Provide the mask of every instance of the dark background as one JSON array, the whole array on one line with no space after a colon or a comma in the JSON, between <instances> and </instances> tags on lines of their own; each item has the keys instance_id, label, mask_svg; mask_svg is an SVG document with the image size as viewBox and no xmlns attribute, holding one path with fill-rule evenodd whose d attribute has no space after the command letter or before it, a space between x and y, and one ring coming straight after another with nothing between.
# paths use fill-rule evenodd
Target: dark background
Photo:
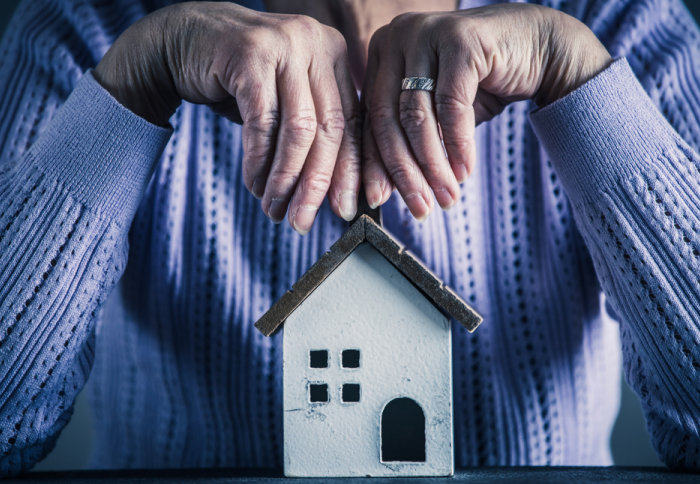
<instances>
[{"instance_id":1,"label":"dark background","mask_svg":"<svg viewBox=\"0 0 700 484\"><path fill-rule=\"evenodd\" d=\"M661 464L650 445L639 402L637 398L625 383L621 381L622 391L622 400L620 413L610 441L616 465L643 466L657 466ZM86 395L81 394L77 400L74 417L61 435L55 449L37 468L46 470L53 469L77 469L86 467L92 443L92 422ZM19 0L0 0L0 35L3 33ZM684 0L697 22L700 17L700 0Z\"/></svg>"}]
</instances>

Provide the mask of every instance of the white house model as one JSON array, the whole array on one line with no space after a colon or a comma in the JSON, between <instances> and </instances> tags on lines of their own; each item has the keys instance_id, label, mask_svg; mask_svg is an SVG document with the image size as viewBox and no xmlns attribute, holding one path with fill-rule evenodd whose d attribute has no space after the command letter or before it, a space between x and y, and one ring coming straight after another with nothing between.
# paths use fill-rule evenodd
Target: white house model
<instances>
[{"instance_id":1,"label":"white house model","mask_svg":"<svg viewBox=\"0 0 700 484\"><path fill-rule=\"evenodd\" d=\"M447 476L453 474L452 377L450 316L472 332L482 320L478 315L368 216L361 216L341 238L255 325L262 333L270 335L284 325L283 361L284 421L284 471L287 476L319 477L332 476Z\"/></svg>"}]
</instances>

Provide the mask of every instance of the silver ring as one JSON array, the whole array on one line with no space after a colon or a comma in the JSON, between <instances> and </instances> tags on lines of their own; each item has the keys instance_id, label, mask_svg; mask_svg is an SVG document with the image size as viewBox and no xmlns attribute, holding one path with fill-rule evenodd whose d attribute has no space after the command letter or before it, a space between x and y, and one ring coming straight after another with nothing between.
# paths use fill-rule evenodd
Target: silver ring
<instances>
[{"instance_id":1,"label":"silver ring","mask_svg":"<svg viewBox=\"0 0 700 484\"><path fill-rule=\"evenodd\" d=\"M432 78L426 77L407 77L402 79L402 83L401 90L415 90L434 91L435 89L436 80Z\"/></svg>"}]
</instances>

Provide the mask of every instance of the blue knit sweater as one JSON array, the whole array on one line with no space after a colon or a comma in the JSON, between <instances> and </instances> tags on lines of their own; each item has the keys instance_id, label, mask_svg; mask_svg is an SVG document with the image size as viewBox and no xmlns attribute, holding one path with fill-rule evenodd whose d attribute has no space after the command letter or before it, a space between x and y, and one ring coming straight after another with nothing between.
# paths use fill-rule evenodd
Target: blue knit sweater
<instances>
[{"instance_id":1,"label":"blue knit sweater","mask_svg":"<svg viewBox=\"0 0 700 484\"><path fill-rule=\"evenodd\" d=\"M304 238L266 218L241 181L241 130L204 107L184 104L171 119L172 131L152 126L118 104L88 74L122 30L162 2L155 0L27 0L21 4L0 47L0 476L29 468L51 449L89 375L97 434L96 466L123 467L214 466L281 466L281 335L267 340L252 325L345 230L346 225L323 206L312 231ZM453 337L456 465L610 464L609 435L619 405L618 378L623 363L627 380L640 397L655 448L668 465L700 469L700 82L700 34L679 0L551 2L545 2L585 21L619 61L568 96L529 115L534 105L520 101L477 129L479 163L456 206L417 223L396 196L384 206L385 227L485 316L485 323L472 336L455 326Z\"/></svg>"}]
</instances>

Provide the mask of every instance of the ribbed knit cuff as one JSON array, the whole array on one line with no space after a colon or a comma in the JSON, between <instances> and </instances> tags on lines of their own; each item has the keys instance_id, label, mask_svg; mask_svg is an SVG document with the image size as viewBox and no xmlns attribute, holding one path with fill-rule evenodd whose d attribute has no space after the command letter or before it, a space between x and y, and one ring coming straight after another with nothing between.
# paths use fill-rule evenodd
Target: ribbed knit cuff
<instances>
[{"instance_id":1,"label":"ribbed knit cuff","mask_svg":"<svg viewBox=\"0 0 700 484\"><path fill-rule=\"evenodd\" d=\"M170 137L171 130L153 125L124 107L105 90L88 71L78 83L72 93L27 154L34 164L49 177L61 181L76 199L90 208L123 224L129 224L139 204L154 167Z\"/></svg>"},{"instance_id":2,"label":"ribbed knit cuff","mask_svg":"<svg viewBox=\"0 0 700 484\"><path fill-rule=\"evenodd\" d=\"M620 59L574 91L553 103L531 113L530 120L539 140L550 157L566 191L573 202L594 200L601 191L614 190L619 181L659 167L659 156L679 145L673 130L658 110L640 84L625 59Z\"/></svg>"}]
</instances>

